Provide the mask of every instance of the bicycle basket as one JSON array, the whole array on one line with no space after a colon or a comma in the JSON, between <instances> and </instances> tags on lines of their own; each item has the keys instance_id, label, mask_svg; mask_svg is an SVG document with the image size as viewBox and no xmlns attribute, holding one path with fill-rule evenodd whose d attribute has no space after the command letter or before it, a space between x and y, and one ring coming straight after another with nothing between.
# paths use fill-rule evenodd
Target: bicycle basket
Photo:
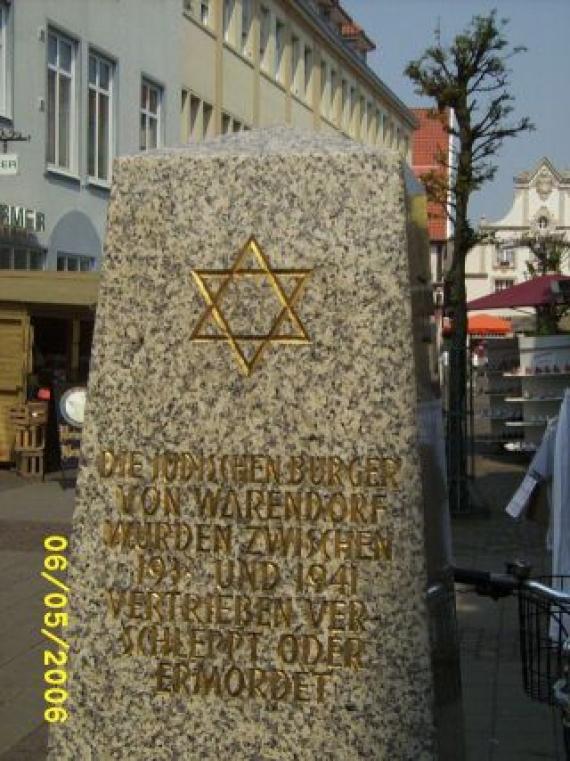
<instances>
[{"instance_id":1,"label":"bicycle basket","mask_svg":"<svg viewBox=\"0 0 570 761\"><path fill-rule=\"evenodd\" d=\"M534 591L523 588L519 592L519 615L521 656L524 690L531 699L545 703L554 704L552 688L556 680L561 678L563 669L562 656L562 647L570 632L570 605L546 600ZM570 576L541 577L534 580L564 592L570 592Z\"/></svg>"}]
</instances>

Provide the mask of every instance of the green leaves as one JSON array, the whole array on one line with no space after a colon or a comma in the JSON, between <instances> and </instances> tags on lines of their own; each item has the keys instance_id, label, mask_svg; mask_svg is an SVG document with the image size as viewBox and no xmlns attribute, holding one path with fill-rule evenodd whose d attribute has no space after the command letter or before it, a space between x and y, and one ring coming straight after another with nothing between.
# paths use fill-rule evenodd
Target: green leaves
<instances>
[{"instance_id":1,"label":"green leaves","mask_svg":"<svg viewBox=\"0 0 570 761\"><path fill-rule=\"evenodd\" d=\"M504 32L508 22L498 18L495 10L486 15L476 15L462 32L447 46L442 43L439 29L435 33L435 44L429 46L419 58L410 62L404 71L415 85L415 93L435 99L438 112L453 108L456 124L444 124L447 132L455 139L455 165L450 173L446 157L437 161L444 171L428 178L428 196L447 210L446 189L450 190L454 200L452 217L456 228L454 257L465 258L470 246L477 240L477 235L465 226L470 195L495 177L497 166L492 160L505 139L534 128L527 116L511 122L515 101L508 88L510 70L507 64L512 57L525 50L523 46L510 47ZM442 187L442 176L449 179L447 188Z\"/></svg>"}]
</instances>

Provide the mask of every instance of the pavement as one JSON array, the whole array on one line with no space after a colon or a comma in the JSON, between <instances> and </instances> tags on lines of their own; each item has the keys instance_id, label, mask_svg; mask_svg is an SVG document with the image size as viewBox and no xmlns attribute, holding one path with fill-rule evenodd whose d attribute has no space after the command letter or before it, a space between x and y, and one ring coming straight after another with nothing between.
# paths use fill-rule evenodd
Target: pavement
<instances>
[{"instance_id":1,"label":"pavement","mask_svg":"<svg viewBox=\"0 0 570 761\"><path fill-rule=\"evenodd\" d=\"M51 534L69 534L75 491L64 487L55 477L42 482L28 482L9 472L0 470L0 572L2 576L0 612L0 761L45 761L47 745L47 727L43 719L43 641L40 633L47 582L40 576L44 556L43 539ZM554 709L533 702L523 693L518 645L517 603L513 598L494 602L458 586L457 607L461 655L467 761L563 761L559 716ZM548 573L550 561L545 550L544 531L535 524L514 522L504 514L504 508L523 475L524 466L500 457L477 457L474 486L488 513L453 519L454 559L457 566L503 571L505 561L520 557L532 563L537 574Z\"/></svg>"},{"instance_id":2,"label":"pavement","mask_svg":"<svg viewBox=\"0 0 570 761\"><path fill-rule=\"evenodd\" d=\"M533 701L524 694L519 647L518 605L516 599L508 598L497 601L475 595L465 587L456 586L456 600L459 631L467 761L565 761L558 710ZM476 457L474 487L482 507L488 512L470 517L454 518L452 522L454 562L456 566L501 572L505 570L505 562L523 558L532 565L532 576L549 575L551 559L545 549L545 529L527 520L516 522L505 514L504 509L524 476L528 463L507 454L494 457Z\"/></svg>"}]
</instances>

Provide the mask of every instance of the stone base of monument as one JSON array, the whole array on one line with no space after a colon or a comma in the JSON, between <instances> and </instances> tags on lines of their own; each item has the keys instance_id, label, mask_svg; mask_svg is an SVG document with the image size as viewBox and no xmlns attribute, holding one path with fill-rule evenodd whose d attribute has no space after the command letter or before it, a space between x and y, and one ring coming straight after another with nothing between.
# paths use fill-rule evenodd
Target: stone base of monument
<instances>
[{"instance_id":1,"label":"stone base of monument","mask_svg":"<svg viewBox=\"0 0 570 761\"><path fill-rule=\"evenodd\" d=\"M279 128L231 136L197 145L124 158L116 161L94 342L69 575L71 591L68 719L50 732L50 761L195 761L357 761L428 761L435 759L434 694L425 596L426 572L422 489L418 449L406 200L400 157L337 138Z\"/></svg>"}]
</instances>

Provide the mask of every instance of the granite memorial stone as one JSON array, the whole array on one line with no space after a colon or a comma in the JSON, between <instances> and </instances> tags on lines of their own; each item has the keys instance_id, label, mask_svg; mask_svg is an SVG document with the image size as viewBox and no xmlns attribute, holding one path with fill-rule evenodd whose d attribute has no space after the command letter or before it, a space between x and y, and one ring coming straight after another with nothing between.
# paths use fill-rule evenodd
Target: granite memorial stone
<instances>
[{"instance_id":1,"label":"granite memorial stone","mask_svg":"<svg viewBox=\"0 0 570 761\"><path fill-rule=\"evenodd\" d=\"M428 631L423 500L417 430L406 196L401 158L343 139L278 128L230 136L191 146L118 159L115 166L83 438L69 577L71 592L68 721L51 729L49 758L53 761L219 761L430 761L437 757L434 723L434 687Z\"/></svg>"}]
</instances>

